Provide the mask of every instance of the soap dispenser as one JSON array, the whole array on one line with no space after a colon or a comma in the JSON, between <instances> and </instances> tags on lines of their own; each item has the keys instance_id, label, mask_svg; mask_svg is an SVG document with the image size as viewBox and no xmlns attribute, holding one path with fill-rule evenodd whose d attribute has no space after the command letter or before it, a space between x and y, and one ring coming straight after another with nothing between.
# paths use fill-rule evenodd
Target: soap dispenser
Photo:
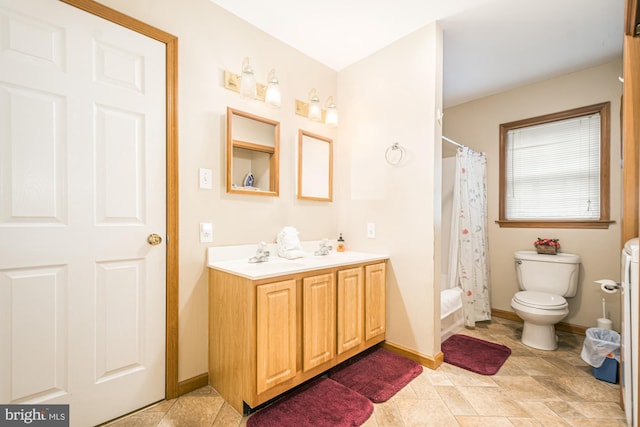
<instances>
[{"instance_id":1,"label":"soap dispenser","mask_svg":"<svg viewBox=\"0 0 640 427\"><path fill-rule=\"evenodd\" d=\"M337 244L336 251L339 252L344 252L345 250L345 243L341 232L337 240Z\"/></svg>"}]
</instances>

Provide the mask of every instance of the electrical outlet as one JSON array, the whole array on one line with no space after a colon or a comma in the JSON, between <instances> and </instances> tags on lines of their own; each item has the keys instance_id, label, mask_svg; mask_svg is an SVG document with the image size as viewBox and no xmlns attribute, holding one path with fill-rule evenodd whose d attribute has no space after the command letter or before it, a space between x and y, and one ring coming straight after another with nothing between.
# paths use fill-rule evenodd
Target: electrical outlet
<instances>
[{"instance_id":1,"label":"electrical outlet","mask_svg":"<svg viewBox=\"0 0 640 427\"><path fill-rule=\"evenodd\" d=\"M202 189L212 189L212 169L200 168L199 171L199 187Z\"/></svg>"},{"instance_id":2,"label":"electrical outlet","mask_svg":"<svg viewBox=\"0 0 640 427\"><path fill-rule=\"evenodd\" d=\"M367 223L367 238L375 238L376 236L376 224L374 223Z\"/></svg>"},{"instance_id":3,"label":"electrical outlet","mask_svg":"<svg viewBox=\"0 0 640 427\"><path fill-rule=\"evenodd\" d=\"M200 243L206 243L213 242L213 224L211 223L200 223L199 232L200 230Z\"/></svg>"}]
</instances>

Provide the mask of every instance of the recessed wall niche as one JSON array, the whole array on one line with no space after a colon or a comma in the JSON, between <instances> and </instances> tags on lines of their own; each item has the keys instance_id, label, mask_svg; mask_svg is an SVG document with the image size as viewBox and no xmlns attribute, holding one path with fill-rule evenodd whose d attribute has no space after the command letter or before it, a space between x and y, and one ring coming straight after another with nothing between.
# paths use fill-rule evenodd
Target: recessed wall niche
<instances>
[{"instance_id":1,"label":"recessed wall niche","mask_svg":"<svg viewBox=\"0 0 640 427\"><path fill-rule=\"evenodd\" d=\"M227 107L227 193L236 193L277 197L279 193L279 149L280 127L279 122Z\"/></svg>"}]
</instances>

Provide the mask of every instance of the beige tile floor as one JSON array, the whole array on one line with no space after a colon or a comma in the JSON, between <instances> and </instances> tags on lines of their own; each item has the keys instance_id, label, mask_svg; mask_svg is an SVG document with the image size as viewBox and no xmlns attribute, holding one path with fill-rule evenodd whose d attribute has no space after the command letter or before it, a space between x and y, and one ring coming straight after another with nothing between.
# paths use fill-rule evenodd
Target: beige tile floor
<instances>
[{"instance_id":1,"label":"beige tile floor","mask_svg":"<svg viewBox=\"0 0 640 427\"><path fill-rule=\"evenodd\" d=\"M625 426L624 414L619 405L619 386L594 379L590 368L580 357L584 337L565 333L559 333L559 349L552 352L535 350L519 343L522 323L496 318L489 322L482 322L474 329L459 332L509 346L513 353L495 376L481 376L445 363L437 370L424 369L423 373L387 402L374 405L374 411L364 427L455 426ZM248 417L243 417L232 408L210 387L205 387L176 399L162 402L109 424L109 427L158 426L244 426Z\"/></svg>"}]
</instances>

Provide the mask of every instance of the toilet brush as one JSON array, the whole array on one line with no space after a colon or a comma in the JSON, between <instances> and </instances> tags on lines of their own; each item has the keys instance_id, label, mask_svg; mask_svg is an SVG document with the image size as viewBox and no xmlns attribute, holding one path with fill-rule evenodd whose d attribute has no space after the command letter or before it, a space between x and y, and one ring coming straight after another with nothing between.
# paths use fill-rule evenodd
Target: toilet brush
<instances>
[{"instance_id":1,"label":"toilet brush","mask_svg":"<svg viewBox=\"0 0 640 427\"><path fill-rule=\"evenodd\" d=\"M603 312L602 314L602 318L597 319L597 327L601 329L608 329L608 330L612 329L612 321L606 318L606 304L604 296L602 299L602 308Z\"/></svg>"}]
</instances>

